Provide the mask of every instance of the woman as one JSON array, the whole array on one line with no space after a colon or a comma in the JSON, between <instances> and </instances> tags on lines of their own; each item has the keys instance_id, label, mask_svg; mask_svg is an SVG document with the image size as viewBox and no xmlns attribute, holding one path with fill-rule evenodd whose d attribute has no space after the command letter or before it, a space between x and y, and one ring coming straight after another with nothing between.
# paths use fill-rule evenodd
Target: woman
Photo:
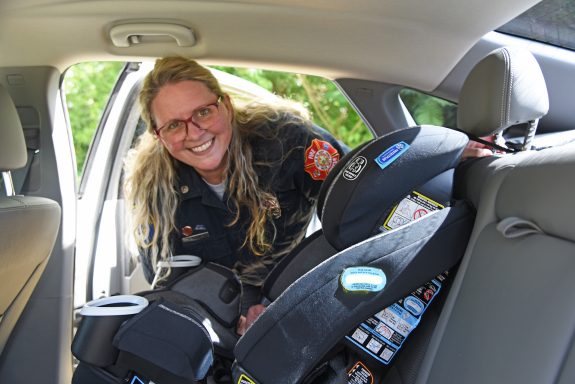
<instances>
[{"instance_id":1,"label":"woman","mask_svg":"<svg viewBox=\"0 0 575 384\"><path fill-rule=\"evenodd\" d=\"M321 184L329 171L344 153L342 146L324 130L313 125L305 115L286 102L281 105L253 104L241 107L234 104L209 70L184 57L167 57L156 61L155 67L146 77L140 95L143 116L148 128L126 163L126 198L131 209L132 224L147 280L152 281L157 261L169 259L170 255L191 254L234 269L244 286L246 308L259 302L257 292L271 268L302 239L312 215Z\"/></svg>"}]
</instances>

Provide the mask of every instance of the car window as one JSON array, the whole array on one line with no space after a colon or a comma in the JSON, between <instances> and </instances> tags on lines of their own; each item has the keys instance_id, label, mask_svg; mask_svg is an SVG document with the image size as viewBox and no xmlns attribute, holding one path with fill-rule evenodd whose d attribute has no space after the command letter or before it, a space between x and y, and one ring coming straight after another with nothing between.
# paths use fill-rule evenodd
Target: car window
<instances>
[{"instance_id":1,"label":"car window","mask_svg":"<svg viewBox=\"0 0 575 384\"><path fill-rule=\"evenodd\" d=\"M340 141L353 148L373 137L371 133L361 119L355 110L334 83L321 77L257 69L248 69L228 67L214 67L220 70L250 81L279 96L302 103L310 112L315 123L326 129Z\"/></svg>"},{"instance_id":2,"label":"car window","mask_svg":"<svg viewBox=\"0 0 575 384\"><path fill-rule=\"evenodd\" d=\"M575 50L575 30L573 27L575 20L575 1L571 0L544 0L509 22L498 28L498 31L505 33L555 45L564 48Z\"/></svg>"},{"instance_id":3,"label":"car window","mask_svg":"<svg viewBox=\"0 0 575 384\"><path fill-rule=\"evenodd\" d=\"M63 83L63 87L73 135L77 166L77 172L79 176L83 169L93 136L100 121L110 94L125 63L115 62L85 62L70 67L66 72Z\"/></svg>"},{"instance_id":4,"label":"car window","mask_svg":"<svg viewBox=\"0 0 575 384\"><path fill-rule=\"evenodd\" d=\"M411 89L401 89L400 96L403 102L415 121L419 125L426 124L453 128L457 128L457 105L454 103L441 98L436 97Z\"/></svg>"},{"instance_id":5,"label":"car window","mask_svg":"<svg viewBox=\"0 0 575 384\"><path fill-rule=\"evenodd\" d=\"M225 67L214 67L214 69L245 79L269 91L278 96L299 102L308 109L314 122L329 131L340 141L353 148L373 137L371 133L347 99L331 81L320 77L266 70ZM81 174L92 141L108 99L124 63L112 62L88 62L75 65L68 70L64 79L64 88L76 154L78 174ZM235 93L233 97L242 97Z\"/></svg>"}]
</instances>

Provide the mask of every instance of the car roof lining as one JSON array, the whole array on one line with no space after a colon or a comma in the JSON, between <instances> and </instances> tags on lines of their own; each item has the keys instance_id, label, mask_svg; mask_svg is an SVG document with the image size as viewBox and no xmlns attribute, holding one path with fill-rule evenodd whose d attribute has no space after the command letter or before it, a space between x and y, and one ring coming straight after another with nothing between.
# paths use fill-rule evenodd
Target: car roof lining
<instances>
[{"instance_id":1,"label":"car roof lining","mask_svg":"<svg viewBox=\"0 0 575 384\"><path fill-rule=\"evenodd\" d=\"M468 0L464 2L441 0L429 3L412 0L397 2L349 1L339 0L312 2L300 0L198 1L165 0L161 1L105 0L96 1L6 0L0 7L0 38L5 50L14 54L0 56L0 66L52 65L62 71L75 62L95 60L131 60L174 54L188 55L208 64L250 66L319 75L329 78L358 78L405 85L428 91L435 89L461 58L482 36L535 4L537 0L512 0L504 2L493 0ZM126 19L141 21L168 21L188 26L195 31L198 41L194 47L178 47L174 44L157 42L126 48L114 47L108 35L109 29Z\"/></svg>"}]
</instances>

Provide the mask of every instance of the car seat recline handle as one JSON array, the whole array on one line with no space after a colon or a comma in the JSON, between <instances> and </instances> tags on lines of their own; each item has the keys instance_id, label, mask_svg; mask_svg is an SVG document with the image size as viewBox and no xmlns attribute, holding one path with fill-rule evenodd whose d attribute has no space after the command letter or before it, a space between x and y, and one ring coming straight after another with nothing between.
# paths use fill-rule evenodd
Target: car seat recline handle
<instances>
[{"instance_id":1,"label":"car seat recline handle","mask_svg":"<svg viewBox=\"0 0 575 384\"><path fill-rule=\"evenodd\" d=\"M155 41L159 41L174 40L179 47L193 47L196 43L196 39L192 30L186 26L178 24L166 23L128 23L126 24L120 24L115 26L110 29L109 34L113 44L117 47L123 48L138 45L146 42L146 37L149 37Z\"/></svg>"}]
</instances>

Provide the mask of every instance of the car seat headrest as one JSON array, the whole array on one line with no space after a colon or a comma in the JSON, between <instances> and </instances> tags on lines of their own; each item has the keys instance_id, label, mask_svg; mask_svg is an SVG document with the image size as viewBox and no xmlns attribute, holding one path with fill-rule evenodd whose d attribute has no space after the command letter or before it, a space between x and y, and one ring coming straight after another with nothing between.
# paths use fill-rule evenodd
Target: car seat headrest
<instances>
[{"instance_id":1,"label":"car seat headrest","mask_svg":"<svg viewBox=\"0 0 575 384\"><path fill-rule=\"evenodd\" d=\"M7 90L0 84L0 130L1 134L0 145L0 171L9 171L24 167L26 165L27 155L26 145L22 126L16 108Z\"/></svg>"},{"instance_id":2,"label":"car seat headrest","mask_svg":"<svg viewBox=\"0 0 575 384\"><path fill-rule=\"evenodd\" d=\"M517 47L503 47L493 51L475 65L467 77L460 92L457 121L458 128L470 134L480 137L491 135L511 126L537 120L545 115L549 108L549 103L546 85L542 72L535 58L528 50Z\"/></svg>"},{"instance_id":3,"label":"car seat headrest","mask_svg":"<svg viewBox=\"0 0 575 384\"><path fill-rule=\"evenodd\" d=\"M346 155L332 170L323 184L318 200L318 210L325 238L336 250L342 250L380 232L386 218L397 204L410 193L436 177L456 166L468 141L467 136L463 133L446 128L433 126L417 126L393 132L362 145Z\"/></svg>"}]
</instances>

